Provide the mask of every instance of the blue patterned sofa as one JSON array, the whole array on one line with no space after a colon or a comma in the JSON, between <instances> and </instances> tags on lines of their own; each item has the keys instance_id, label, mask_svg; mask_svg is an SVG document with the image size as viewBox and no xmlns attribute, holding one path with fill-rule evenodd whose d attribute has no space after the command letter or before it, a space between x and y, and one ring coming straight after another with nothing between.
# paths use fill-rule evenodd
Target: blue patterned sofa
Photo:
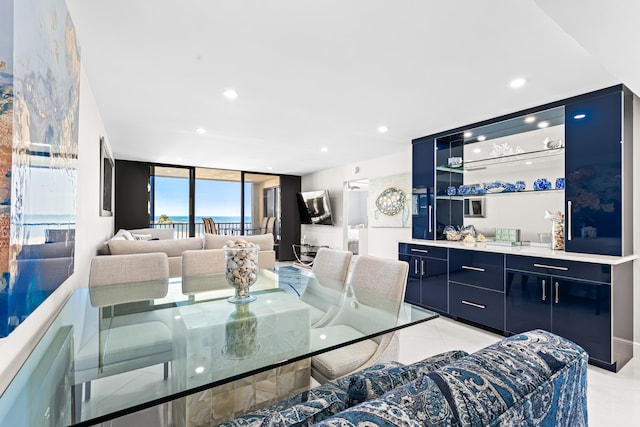
<instances>
[{"instance_id":1,"label":"blue patterned sofa","mask_svg":"<svg viewBox=\"0 0 640 427\"><path fill-rule=\"evenodd\" d=\"M535 330L504 339L471 355L461 351L447 352L410 365L404 365L394 362L374 366L300 394L282 402L222 424L226 427L255 426L388 426L587 426L586 385L588 356L584 350L572 342L543 330Z\"/></svg>"}]
</instances>

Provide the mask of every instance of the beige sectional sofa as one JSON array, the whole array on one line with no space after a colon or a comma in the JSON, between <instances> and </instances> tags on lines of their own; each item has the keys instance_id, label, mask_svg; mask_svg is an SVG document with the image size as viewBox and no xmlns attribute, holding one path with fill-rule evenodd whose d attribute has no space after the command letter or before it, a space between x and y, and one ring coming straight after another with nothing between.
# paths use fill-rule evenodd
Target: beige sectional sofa
<instances>
[{"instance_id":1,"label":"beige sectional sofa","mask_svg":"<svg viewBox=\"0 0 640 427\"><path fill-rule=\"evenodd\" d=\"M167 254L169 262L169 269L170 277L182 277L182 255L184 251L199 250L221 250L227 241L242 239L252 242L260 246L259 262L261 268L271 268L275 266L275 256L273 234L242 236L232 236L205 234L204 238L198 237L179 239L173 239L173 229L138 229L136 230L121 230L97 252L102 255L124 255L161 252Z\"/></svg>"}]
</instances>

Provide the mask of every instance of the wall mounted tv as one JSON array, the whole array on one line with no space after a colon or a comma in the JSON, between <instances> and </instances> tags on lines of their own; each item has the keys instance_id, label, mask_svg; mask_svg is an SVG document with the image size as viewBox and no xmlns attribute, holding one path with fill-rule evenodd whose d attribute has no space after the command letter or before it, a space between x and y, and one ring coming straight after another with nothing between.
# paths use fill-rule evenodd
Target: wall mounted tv
<instances>
[{"instance_id":1,"label":"wall mounted tv","mask_svg":"<svg viewBox=\"0 0 640 427\"><path fill-rule=\"evenodd\" d=\"M300 220L302 224L310 224L333 225L333 219L328 190L321 190L319 191L302 192L297 194L298 208L300 216Z\"/></svg>"}]
</instances>

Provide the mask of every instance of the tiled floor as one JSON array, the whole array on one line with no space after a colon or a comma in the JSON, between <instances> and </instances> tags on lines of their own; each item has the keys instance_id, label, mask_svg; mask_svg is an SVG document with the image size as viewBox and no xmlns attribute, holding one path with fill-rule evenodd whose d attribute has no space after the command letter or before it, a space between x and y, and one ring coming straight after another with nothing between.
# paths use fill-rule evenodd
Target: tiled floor
<instances>
[{"instance_id":1,"label":"tiled floor","mask_svg":"<svg viewBox=\"0 0 640 427\"><path fill-rule=\"evenodd\" d=\"M589 365L588 380L588 406L590 427L603 427L640 425L640 349L635 348L636 357L617 373L612 373ZM503 338L504 337L446 318L440 318L402 330L400 334L400 362L411 363L444 351L459 349L469 352L474 352ZM104 424L104 426L169 426L173 425L165 421L169 419L170 407L156 407L143 412ZM120 383L115 375L108 381L99 381L94 385L92 398L86 409L90 411L93 405L112 405L113 393L117 390L127 396L127 384ZM148 376L148 387L162 387L162 366L158 366L140 371L142 375Z\"/></svg>"}]
</instances>

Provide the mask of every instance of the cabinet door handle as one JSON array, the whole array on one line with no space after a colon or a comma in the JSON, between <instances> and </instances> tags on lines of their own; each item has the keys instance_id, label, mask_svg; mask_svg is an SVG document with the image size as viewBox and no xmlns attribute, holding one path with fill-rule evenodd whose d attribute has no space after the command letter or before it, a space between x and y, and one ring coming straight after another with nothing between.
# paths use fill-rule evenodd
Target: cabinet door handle
<instances>
[{"instance_id":1,"label":"cabinet door handle","mask_svg":"<svg viewBox=\"0 0 640 427\"><path fill-rule=\"evenodd\" d=\"M546 281L544 278L541 282L542 288L542 301L546 301Z\"/></svg>"},{"instance_id":2,"label":"cabinet door handle","mask_svg":"<svg viewBox=\"0 0 640 427\"><path fill-rule=\"evenodd\" d=\"M533 263L534 267L545 268L554 269L556 270L567 271L570 269L566 267L556 266L541 264Z\"/></svg>"},{"instance_id":3,"label":"cabinet door handle","mask_svg":"<svg viewBox=\"0 0 640 427\"><path fill-rule=\"evenodd\" d=\"M559 283L557 280L555 283L555 304L558 304L559 302Z\"/></svg>"},{"instance_id":4,"label":"cabinet door handle","mask_svg":"<svg viewBox=\"0 0 640 427\"><path fill-rule=\"evenodd\" d=\"M418 274L418 261L416 258L414 261L414 274Z\"/></svg>"},{"instance_id":5,"label":"cabinet door handle","mask_svg":"<svg viewBox=\"0 0 640 427\"><path fill-rule=\"evenodd\" d=\"M484 309L487 307L484 305L475 303L464 300L461 300L462 304L468 305L474 307L482 309Z\"/></svg>"},{"instance_id":6,"label":"cabinet door handle","mask_svg":"<svg viewBox=\"0 0 640 427\"><path fill-rule=\"evenodd\" d=\"M432 224L432 209L433 209L432 205L429 205L428 212L428 218L429 228L429 232L431 232L433 231Z\"/></svg>"},{"instance_id":7,"label":"cabinet door handle","mask_svg":"<svg viewBox=\"0 0 640 427\"><path fill-rule=\"evenodd\" d=\"M424 271L424 260L421 260L421 276L423 276L425 272Z\"/></svg>"},{"instance_id":8,"label":"cabinet door handle","mask_svg":"<svg viewBox=\"0 0 640 427\"><path fill-rule=\"evenodd\" d=\"M567 231L566 229L567 240L572 240L572 229L571 225L572 211L572 203L569 199L569 201L567 201L567 216L566 214L567 222Z\"/></svg>"},{"instance_id":9,"label":"cabinet door handle","mask_svg":"<svg viewBox=\"0 0 640 427\"><path fill-rule=\"evenodd\" d=\"M476 271L483 272L487 271L483 268L469 266L463 265L462 264L461 268L467 270L471 270Z\"/></svg>"},{"instance_id":10,"label":"cabinet door handle","mask_svg":"<svg viewBox=\"0 0 640 427\"><path fill-rule=\"evenodd\" d=\"M430 252L427 250L421 249L417 249L413 248L412 247L411 252L428 253Z\"/></svg>"}]
</instances>

